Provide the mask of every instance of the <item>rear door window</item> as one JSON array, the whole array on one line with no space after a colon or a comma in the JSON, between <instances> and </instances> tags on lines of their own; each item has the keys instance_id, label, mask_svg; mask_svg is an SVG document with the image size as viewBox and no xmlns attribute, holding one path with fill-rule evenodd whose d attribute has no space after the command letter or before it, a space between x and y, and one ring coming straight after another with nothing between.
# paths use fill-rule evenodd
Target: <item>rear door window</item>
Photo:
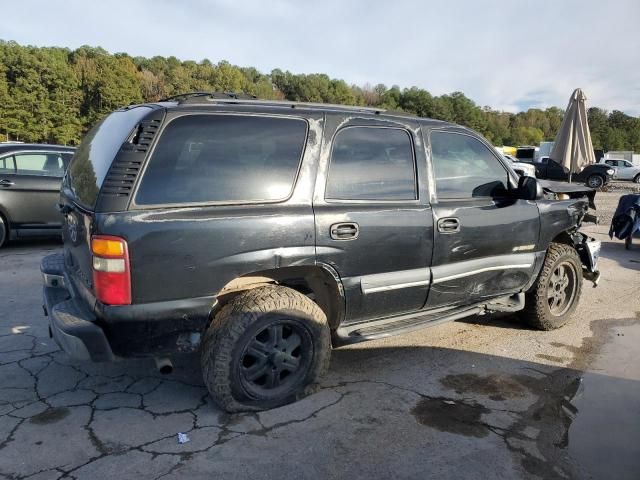
<instances>
[{"instance_id":1,"label":"rear door window","mask_svg":"<svg viewBox=\"0 0 640 480\"><path fill-rule=\"evenodd\" d=\"M292 191L306 141L307 123L301 119L239 115L186 115L172 120L165 128L160 137L141 180L135 199L137 205L212 203L240 203L285 200Z\"/></svg>"},{"instance_id":2,"label":"rear door window","mask_svg":"<svg viewBox=\"0 0 640 480\"><path fill-rule=\"evenodd\" d=\"M336 134L333 144L325 194L326 199L343 200L396 201L401 200L415 200L417 196L415 164L412 141L408 131L398 128L376 127L347 127Z\"/></svg>"}]
</instances>

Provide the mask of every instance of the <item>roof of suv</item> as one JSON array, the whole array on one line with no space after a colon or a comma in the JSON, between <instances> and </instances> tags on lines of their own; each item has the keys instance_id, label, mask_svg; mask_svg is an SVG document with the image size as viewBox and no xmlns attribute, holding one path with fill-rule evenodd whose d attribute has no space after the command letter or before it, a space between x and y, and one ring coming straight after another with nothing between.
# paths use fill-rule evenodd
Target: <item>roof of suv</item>
<instances>
[{"instance_id":1,"label":"roof of suv","mask_svg":"<svg viewBox=\"0 0 640 480\"><path fill-rule=\"evenodd\" d=\"M259 100L242 95L199 92L194 92L168 98L155 103L166 108L179 108L190 109L203 107L228 110L245 111L249 110L254 111L258 110L267 113L282 113L283 109L294 109L302 113L321 112L332 112L352 115L355 113L361 116L404 118L435 126L458 126L443 121L419 117L400 111L389 111L384 109L360 106L352 106L324 103L317 103L273 100Z\"/></svg>"}]
</instances>

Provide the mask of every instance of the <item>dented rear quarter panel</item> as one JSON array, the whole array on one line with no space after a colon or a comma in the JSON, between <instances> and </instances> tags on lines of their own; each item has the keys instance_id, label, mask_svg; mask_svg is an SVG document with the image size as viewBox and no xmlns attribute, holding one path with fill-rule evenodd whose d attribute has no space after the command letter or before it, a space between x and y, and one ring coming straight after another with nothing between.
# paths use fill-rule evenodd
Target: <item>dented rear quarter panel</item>
<instances>
[{"instance_id":1,"label":"dented rear quarter panel","mask_svg":"<svg viewBox=\"0 0 640 480\"><path fill-rule=\"evenodd\" d=\"M96 215L96 232L124 237L128 243L131 267L132 299L134 304L184 299L216 295L229 281L246 274L274 268L315 264L315 240L312 195L315 180L324 115L318 113L299 116L295 113L290 117L303 118L308 124L308 138L293 191L288 199L280 202L233 205L173 206L145 208L132 205L127 212L104 213Z\"/></svg>"},{"instance_id":2,"label":"dented rear quarter panel","mask_svg":"<svg viewBox=\"0 0 640 480\"><path fill-rule=\"evenodd\" d=\"M290 204L286 208L270 206L224 208L220 207L173 209L103 215L98 227L98 231L124 237L128 242L131 267L133 304L214 295L230 280L250 272L286 266L314 265L315 255L313 214L310 205Z\"/></svg>"}]
</instances>

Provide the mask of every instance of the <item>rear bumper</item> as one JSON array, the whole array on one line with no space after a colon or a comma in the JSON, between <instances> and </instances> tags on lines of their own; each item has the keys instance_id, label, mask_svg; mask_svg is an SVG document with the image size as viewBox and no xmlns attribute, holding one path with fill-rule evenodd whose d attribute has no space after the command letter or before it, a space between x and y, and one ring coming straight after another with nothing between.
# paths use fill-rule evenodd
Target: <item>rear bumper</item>
<instances>
[{"instance_id":1,"label":"rear bumper","mask_svg":"<svg viewBox=\"0 0 640 480\"><path fill-rule=\"evenodd\" d=\"M53 254L44 258L41 265L44 283L43 290L43 306L45 314L49 317L50 334L63 351L74 359L101 362L112 361L116 359L103 329L95 323L95 315L78 300L73 288L64 275L64 263L62 254Z\"/></svg>"},{"instance_id":2,"label":"rear bumper","mask_svg":"<svg viewBox=\"0 0 640 480\"><path fill-rule=\"evenodd\" d=\"M51 335L62 349L74 358L99 362L112 361L122 357L139 357L160 356L197 351L201 335L209 322L209 315L215 300L215 296L120 306L110 306L101 304L86 290L72 282L64 267L63 254L54 254L44 258L41 265L43 280L43 305L45 313L49 318Z\"/></svg>"}]
</instances>

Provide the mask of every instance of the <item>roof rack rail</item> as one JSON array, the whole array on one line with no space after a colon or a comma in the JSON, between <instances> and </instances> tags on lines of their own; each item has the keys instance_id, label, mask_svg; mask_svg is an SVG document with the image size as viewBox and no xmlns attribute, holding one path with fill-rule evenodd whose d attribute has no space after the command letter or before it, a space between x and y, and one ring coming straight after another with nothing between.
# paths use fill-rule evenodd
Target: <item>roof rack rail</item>
<instances>
[{"instance_id":1,"label":"roof rack rail","mask_svg":"<svg viewBox=\"0 0 640 480\"><path fill-rule=\"evenodd\" d=\"M163 102L177 101L179 103L184 103L191 99L205 97L213 99L256 99L256 96L244 93L228 92L217 92L196 91L192 92L188 92L167 97L158 101Z\"/></svg>"},{"instance_id":2,"label":"roof rack rail","mask_svg":"<svg viewBox=\"0 0 640 480\"><path fill-rule=\"evenodd\" d=\"M243 104L273 106L281 106L291 108L315 108L345 110L369 112L378 114L387 111L384 109L375 107L355 106L337 104L325 103L276 100L258 100L255 96L243 93L225 92L188 92L190 93L181 94L166 98L160 101L176 101L180 104L199 104L212 102L223 104Z\"/></svg>"}]
</instances>

